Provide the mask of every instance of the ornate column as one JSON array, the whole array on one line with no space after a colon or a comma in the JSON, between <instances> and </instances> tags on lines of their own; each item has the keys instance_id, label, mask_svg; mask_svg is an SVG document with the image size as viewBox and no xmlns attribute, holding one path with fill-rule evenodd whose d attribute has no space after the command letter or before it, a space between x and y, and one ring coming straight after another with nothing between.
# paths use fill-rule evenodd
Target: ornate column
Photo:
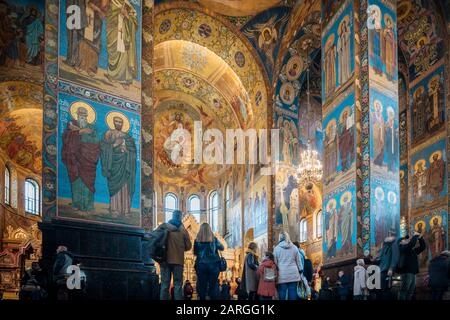
<instances>
[{"instance_id":1,"label":"ornate column","mask_svg":"<svg viewBox=\"0 0 450 320\"><path fill-rule=\"evenodd\" d=\"M106 8L79 5L78 9L73 7L73 0L46 0L44 129L43 138L43 223L39 226L43 233L43 257L49 271L57 245L65 245L82 265L89 282L87 296L102 299L151 298L154 279L152 275L154 269L146 253L145 231L152 229L153 189L153 138L153 66L153 0L131 0L122 8L127 14L118 13L119 1L109 1Z\"/></svg>"},{"instance_id":2,"label":"ornate column","mask_svg":"<svg viewBox=\"0 0 450 320\"><path fill-rule=\"evenodd\" d=\"M399 175L398 85L397 52L396 1L365 0L361 1L348 0L343 2L329 1L322 1L322 93L324 140L324 199L323 206L324 216L323 249L324 263L326 267L344 265L358 257L374 255L389 234L399 233L400 208Z\"/></svg>"}]
</instances>

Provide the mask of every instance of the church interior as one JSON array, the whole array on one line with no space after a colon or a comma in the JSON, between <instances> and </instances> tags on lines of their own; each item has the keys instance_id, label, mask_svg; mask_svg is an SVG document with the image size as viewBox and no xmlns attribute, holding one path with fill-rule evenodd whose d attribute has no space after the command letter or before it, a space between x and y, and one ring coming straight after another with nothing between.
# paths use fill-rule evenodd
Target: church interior
<instances>
[{"instance_id":1,"label":"church interior","mask_svg":"<svg viewBox=\"0 0 450 320\"><path fill-rule=\"evenodd\" d=\"M158 266L147 255L149 231L170 220L175 209L184 212L183 223L193 242L202 222L207 222L223 245L227 268L219 277L233 282L241 276L245 250L250 242L257 243L260 258L277 244L280 231L287 231L293 241L298 241L315 268L335 280L338 269L352 270L357 259L376 256L389 233L400 237L417 231L423 235L428 247L419 257L419 279L426 278L429 260L449 249L449 167L450 146L447 109L450 99L450 0L261 0L257 1L237 0L0 0L0 241L0 299L17 299L24 271L37 261L50 268L57 246L64 245L78 258L89 280L88 296L98 299L139 299L152 297L152 284L158 276ZM231 131L242 132L256 131L258 161L251 163L249 148L241 150L237 139L230 142L234 162L225 161L229 140L219 141ZM187 140L173 132L189 132L202 146L200 153L181 151ZM191 250L185 256L184 278L195 284L194 256ZM418 292L428 293L418 280Z\"/></svg>"}]
</instances>

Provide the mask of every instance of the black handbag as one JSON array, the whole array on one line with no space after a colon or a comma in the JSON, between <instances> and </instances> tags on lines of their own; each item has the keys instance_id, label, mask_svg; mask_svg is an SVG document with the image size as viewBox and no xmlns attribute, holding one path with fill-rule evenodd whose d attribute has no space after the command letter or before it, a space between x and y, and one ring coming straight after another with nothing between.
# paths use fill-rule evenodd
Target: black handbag
<instances>
[{"instance_id":1,"label":"black handbag","mask_svg":"<svg viewBox=\"0 0 450 320\"><path fill-rule=\"evenodd\" d=\"M221 256L220 251L219 253L219 258L220 256L219 265L219 271L222 272L226 271L227 269L227 263L225 258Z\"/></svg>"}]
</instances>

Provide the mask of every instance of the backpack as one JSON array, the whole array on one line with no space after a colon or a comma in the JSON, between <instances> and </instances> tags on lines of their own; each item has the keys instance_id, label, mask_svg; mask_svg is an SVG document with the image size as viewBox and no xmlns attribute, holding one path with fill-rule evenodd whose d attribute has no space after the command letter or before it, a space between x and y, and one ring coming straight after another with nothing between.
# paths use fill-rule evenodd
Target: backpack
<instances>
[{"instance_id":1,"label":"backpack","mask_svg":"<svg viewBox=\"0 0 450 320\"><path fill-rule=\"evenodd\" d=\"M308 282L311 282L313 279L313 265L311 260L309 259L305 259L304 265L304 269L303 273Z\"/></svg>"},{"instance_id":2,"label":"backpack","mask_svg":"<svg viewBox=\"0 0 450 320\"><path fill-rule=\"evenodd\" d=\"M168 235L169 231L166 226L162 225L150 233L149 240L149 256L157 262L160 263L166 261L167 249L167 243Z\"/></svg>"},{"instance_id":3,"label":"backpack","mask_svg":"<svg viewBox=\"0 0 450 320\"><path fill-rule=\"evenodd\" d=\"M276 272L275 268L272 268L264 267L263 272L263 280L266 282L275 282L276 280Z\"/></svg>"}]
</instances>

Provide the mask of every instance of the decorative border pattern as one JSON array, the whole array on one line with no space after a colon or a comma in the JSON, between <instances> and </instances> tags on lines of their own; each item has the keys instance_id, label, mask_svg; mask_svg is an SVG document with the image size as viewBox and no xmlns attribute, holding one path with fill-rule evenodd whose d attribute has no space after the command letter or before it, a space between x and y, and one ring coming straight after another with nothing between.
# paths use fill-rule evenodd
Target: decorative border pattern
<instances>
[{"instance_id":1,"label":"decorative border pattern","mask_svg":"<svg viewBox=\"0 0 450 320\"><path fill-rule=\"evenodd\" d=\"M42 213L43 221L49 221L56 216L57 178L57 119L58 61L58 44L59 4L59 0L46 0L45 21L45 54L44 65L45 69L44 74L44 94L43 117L43 143L42 150L43 154L42 161L43 174L42 179Z\"/></svg>"},{"instance_id":2,"label":"decorative border pattern","mask_svg":"<svg viewBox=\"0 0 450 320\"><path fill-rule=\"evenodd\" d=\"M86 88L77 84L71 83L66 82L62 80L58 80L58 91L69 94L75 96L92 100L99 103L111 105L111 106L138 113L141 111L141 106L137 103L130 100L121 98L114 96L108 94L92 88Z\"/></svg>"},{"instance_id":3,"label":"decorative border pattern","mask_svg":"<svg viewBox=\"0 0 450 320\"><path fill-rule=\"evenodd\" d=\"M358 19L359 25L359 30L358 34L359 40L359 55L360 59L359 64L359 85L357 89L359 92L356 104L360 115L359 124L361 132L359 141L359 147L357 167L359 168L357 176L357 192L359 204L357 207L358 216L360 216L361 226L360 239L357 240L362 249L364 256L368 256L370 253L370 160L370 110L369 87L369 74L368 37L367 16L368 0L363 0L359 2L359 15Z\"/></svg>"},{"instance_id":4,"label":"decorative border pattern","mask_svg":"<svg viewBox=\"0 0 450 320\"><path fill-rule=\"evenodd\" d=\"M153 211L154 203L153 154L153 140L154 118L153 106L154 98L154 74L153 70L154 38L154 0L142 0L142 36L141 79L142 84L141 87L142 102L141 117L141 207L141 225L146 231L151 230L155 227L154 222L153 215L158 213Z\"/></svg>"}]
</instances>

